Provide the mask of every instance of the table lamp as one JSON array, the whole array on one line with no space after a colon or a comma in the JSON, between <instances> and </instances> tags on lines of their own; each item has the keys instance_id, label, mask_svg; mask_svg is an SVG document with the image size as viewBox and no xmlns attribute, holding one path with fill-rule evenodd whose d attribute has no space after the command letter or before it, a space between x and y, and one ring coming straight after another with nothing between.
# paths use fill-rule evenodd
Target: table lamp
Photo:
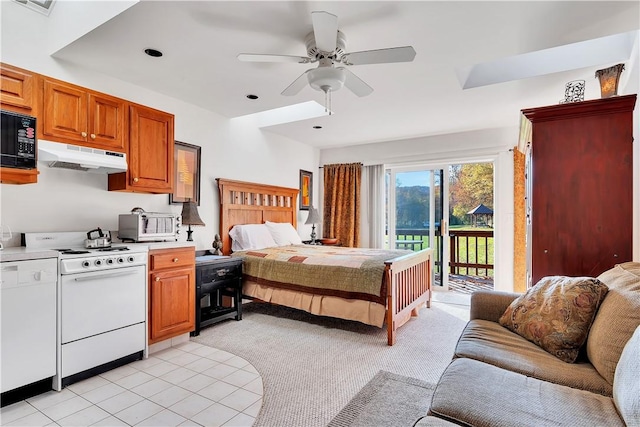
<instances>
[{"instance_id":1,"label":"table lamp","mask_svg":"<svg viewBox=\"0 0 640 427\"><path fill-rule=\"evenodd\" d=\"M186 201L183 204L182 214L181 212L182 220L181 219L182 224L188 225L187 236L187 241L193 241L192 234L191 225L205 225L198 213L196 203L192 201Z\"/></svg>"},{"instance_id":2,"label":"table lamp","mask_svg":"<svg viewBox=\"0 0 640 427\"><path fill-rule=\"evenodd\" d=\"M315 223L317 223L321 221L320 216L316 208L310 206L309 210L309 214L307 219L304 224L312 224L311 240L310 244L317 244L316 238L315 227Z\"/></svg>"}]
</instances>

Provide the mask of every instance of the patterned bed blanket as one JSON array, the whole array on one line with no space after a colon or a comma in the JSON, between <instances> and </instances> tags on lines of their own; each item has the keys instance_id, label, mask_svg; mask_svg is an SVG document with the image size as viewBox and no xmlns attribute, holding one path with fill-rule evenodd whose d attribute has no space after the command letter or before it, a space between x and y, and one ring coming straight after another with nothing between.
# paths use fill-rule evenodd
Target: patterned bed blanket
<instances>
[{"instance_id":1,"label":"patterned bed blanket","mask_svg":"<svg viewBox=\"0 0 640 427\"><path fill-rule=\"evenodd\" d=\"M383 280L384 261L412 253L408 250L386 250L362 248L351 248L331 246L292 245L255 250L235 252L231 256L243 258L243 276L255 282L271 286L316 294L336 296L348 299L360 299L385 304L386 291Z\"/></svg>"}]
</instances>

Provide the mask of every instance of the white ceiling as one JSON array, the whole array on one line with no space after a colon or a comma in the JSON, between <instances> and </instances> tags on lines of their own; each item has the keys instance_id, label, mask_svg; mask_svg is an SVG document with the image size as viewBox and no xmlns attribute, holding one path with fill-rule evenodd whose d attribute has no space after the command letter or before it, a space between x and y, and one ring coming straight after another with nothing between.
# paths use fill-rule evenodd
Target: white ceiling
<instances>
[{"instance_id":1,"label":"white ceiling","mask_svg":"<svg viewBox=\"0 0 640 427\"><path fill-rule=\"evenodd\" d=\"M341 146L506 126L517 126L520 109L557 103L564 98L564 84L570 80L586 79L587 99L600 97L594 70L611 65L612 56L599 58L596 51L587 61L576 61L578 69L570 70L561 58L534 54L533 61L551 61L552 65L531 63L531 67L547 70L565 70L539 76L518 79L519 72L512 70L505 82L463 90L458 75L476 64L498 65L491 73L504 74L507 70L499 69L505 58L640 29L640 2L574 2L473 2L289 1L284 2L262 1L142 1L55 53L56 57L205 108L230 118L314 100L324 105L324 94L306 86L297 96L285 97L280 94L293 80L315 64L241 62L235 58L240 53L258 53L306 56L304 38L312 29L310 12L322 9L338 16L339 29L346 35L346 52L410 45L417 51L414 62L353 66L349 69L375 89L371 95L360 98L344 88L332 94L333 115L272 126L265 129L320 148ZM151 58L142 52L150 46L165 53L162 58ZM628 59L630 49L627 45L620 50L623 62ZM260 99L248 100L246 94L256 94ZM314 124L324 126L319 130L313 129Z\"/></svg>"}]
</instances>

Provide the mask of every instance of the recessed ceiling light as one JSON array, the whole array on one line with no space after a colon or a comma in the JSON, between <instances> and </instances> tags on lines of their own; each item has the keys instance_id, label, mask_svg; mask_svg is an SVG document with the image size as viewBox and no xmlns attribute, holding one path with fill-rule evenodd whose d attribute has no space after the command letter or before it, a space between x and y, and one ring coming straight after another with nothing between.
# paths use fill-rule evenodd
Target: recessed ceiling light
<instances>
[{"instance_id":1,"label":"recessed ceiling light","mask_svg":"<svg viewBox=\"0 0 640 427\"><path fill-rule=\"evenodd\" d=\"M312 129L322 129L322 126L316 125L312 127L314 128Z\"/></svg>"},{"instance_id":2,"label":"recessed ceiling light","mask_svg":"<svg viewBox=\"0 0 640 427\"><path fill-rule=\"evenodd\" d=\"M143 51L146 53L146 54L152 57L159 57L163 56L163 53L160 51L152 48L148 48Z\"/></svg>"},{"instance_id":3,"label":"recessed ceiling light","mask_svg":"<svg viewBox=\"0 0 640 427\"><path fill-rule=\"evenodd\" d=\"M254 94L249 94L245 96L248 97L246 98L253 100L258 99L258 96Z\"/></svg>"}]
</instances>

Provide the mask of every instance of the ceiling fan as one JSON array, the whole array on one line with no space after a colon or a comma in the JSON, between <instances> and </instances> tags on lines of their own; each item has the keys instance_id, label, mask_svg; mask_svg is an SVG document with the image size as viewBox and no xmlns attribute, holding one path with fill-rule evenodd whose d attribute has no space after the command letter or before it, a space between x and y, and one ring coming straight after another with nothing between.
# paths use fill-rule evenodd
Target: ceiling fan
<instances>
[{"instance_id":1,"label":"ceiling fan","mask_svg":"<svg viewBox=\"0 0 640 427\"><path fill-rule=\"evenodd\" d=\"M324 11L315 11L311 13L313 27L313 31L306 36L305 41L308 56L275 55L269 54L252 54L242 53L237 56L238 60L250 62L292 62L306 64L318 62L318 67L307 70L283 91L282 95L291 96L300 92L307 83L314 89L329 94L344 87L361 97L369 95L374 89L354 74L344 66L400 62L412 62L416 53L412 46L408 46L346 53L345 48L346 37L338 28L337 16Z\"/></svg>"}]
</instances>

